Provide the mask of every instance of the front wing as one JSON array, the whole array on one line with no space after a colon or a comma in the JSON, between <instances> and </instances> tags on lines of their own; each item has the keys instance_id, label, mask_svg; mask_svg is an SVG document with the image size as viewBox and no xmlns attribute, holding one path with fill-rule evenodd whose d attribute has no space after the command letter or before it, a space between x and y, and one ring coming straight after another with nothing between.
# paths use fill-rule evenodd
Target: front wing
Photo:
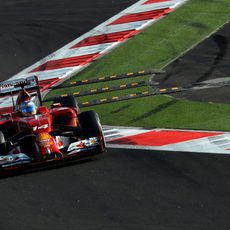
<instances>
[{"instance_id":1,"label":"front wing","mask_svg":"<svg viewBox=\"0 0 230 230\"><path fill-rule=\"evenodd\" d=\"M105 149L103 137L93 137L91 138L71 143L68 147L63 153L62 157L39 161L34 161L28 156L24 153L11 154L5 155L0 155L0 176L6 173L15 172L31 171L58 166L62 166L68 163L74 162L78 160L82 159L102 153Z\"/></svg>"}]
</instances>

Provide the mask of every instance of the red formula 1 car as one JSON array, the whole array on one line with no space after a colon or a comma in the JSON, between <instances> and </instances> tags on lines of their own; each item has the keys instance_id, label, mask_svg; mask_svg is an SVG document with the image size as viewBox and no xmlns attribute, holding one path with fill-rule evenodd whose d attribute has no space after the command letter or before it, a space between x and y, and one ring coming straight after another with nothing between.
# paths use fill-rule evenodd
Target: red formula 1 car
<instances>
[{"instance_id":1,"label":"red formula 1 car","mask_svg":"<svg viewBox=\"0 0 230 230\"><path fill-rule=\"evenodd\" d=\"M12 104L12 112L6 113L0 115L0 170L4 171L8 171L24 169L32 169L37 166L55 165L57 163L69 161L102 153L105 149L105 143L102 128L97 113L93 111L80 112L74 97L70 96L57 98L49 108L42 106L41 94L39 89L37 77L28 77L30 78L10 81L0 83L0 97L7 96L11 95Z\"/></svg>"}]
</instances>

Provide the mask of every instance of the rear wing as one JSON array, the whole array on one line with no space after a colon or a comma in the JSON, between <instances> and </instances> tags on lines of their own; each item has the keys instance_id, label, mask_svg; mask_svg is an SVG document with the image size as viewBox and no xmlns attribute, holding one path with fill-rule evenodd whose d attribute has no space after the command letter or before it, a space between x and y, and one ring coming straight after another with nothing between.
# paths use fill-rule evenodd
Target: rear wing
<instances>
[{"instance_id":1,"label":"rear wing","mask_svg":"<svg viewBox=\"0 0 230 230\"><path fill-rule=\"evenodd\" d=\"M18 79L1 82L0 83L0 96L2 96L14 94L21 91L23 88L27 90L37 91L38 89L40 92L39 88L37 76L33 76L23 79Z\"/></svg>"},{"instance_id":2,"label":"rear wing","mask_svg":"<svg viewBox=\"0 0 230 230\"><path fill-rule=\"evenodd\" d=\"M18 79L1 82L0 83L0 97L14 96L15 95L24 89L30 93L32 97L33 96L37 95L37 100L36 100L39 105L42 105L42 101L41 96L40 89L37 76L30 76L32 77Z\"/></svg>"}]
</instances>

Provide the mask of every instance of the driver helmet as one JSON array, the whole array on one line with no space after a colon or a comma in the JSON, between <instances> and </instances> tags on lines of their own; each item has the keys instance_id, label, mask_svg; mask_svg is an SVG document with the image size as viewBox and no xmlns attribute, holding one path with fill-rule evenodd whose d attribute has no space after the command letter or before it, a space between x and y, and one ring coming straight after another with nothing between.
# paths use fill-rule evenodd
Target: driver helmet
<instances>
[{"instance_id":1,"label":"driver helmet","mask_svg":"<svg viewBox=\"0 0 230 230\"><path fill-rule=\"evenodd\" d=\"M23 116L29 116L36 115L37 111L37 107L36 107L35 103L29 100L22 102L19 107L19 110Z\"/></svg>"}]
</instances>

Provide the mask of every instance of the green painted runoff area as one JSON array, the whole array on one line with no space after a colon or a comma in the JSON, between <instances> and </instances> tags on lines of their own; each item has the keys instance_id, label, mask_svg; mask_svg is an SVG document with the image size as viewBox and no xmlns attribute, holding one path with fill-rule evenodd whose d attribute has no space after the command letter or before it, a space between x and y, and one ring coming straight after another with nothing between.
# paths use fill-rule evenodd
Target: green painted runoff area
<instances>
[{"instance_id":1,"label":"green painted runoff area","mask_svg":"<svg viewBox=\"0 0 230 230\"><path fill-rule=\"evenodd\" d=\"M206 37L230 20L230 4L229 0L189 0L187 3L156 23L149 27L139 34L100 59L96 61L87 68L68 81L74 81L112 75L138 71L146 69L162 69L174 59L193 47ZM171 95L161 96L159 95L108 104L94 106L82 109L82 111L91 109L97 111L101 119L102 124L110 125L135 126L149 128L183 128L209 130L221 130L230 131L230 124L229 119L230 109L230 105L226 104L217 104L197 102L175 99ZM141 77L82 86L65 89L52 90L46 97L50 97L73 92L105 87L111 85L118 85L146 80L149 80L150 75ZM132 89L81 97L76 98L80 102L89 101L93 99L101 99L114 96L120 96L141 91L150 90L147 86L135 89Z\"/></svg>"}]
</instances>

